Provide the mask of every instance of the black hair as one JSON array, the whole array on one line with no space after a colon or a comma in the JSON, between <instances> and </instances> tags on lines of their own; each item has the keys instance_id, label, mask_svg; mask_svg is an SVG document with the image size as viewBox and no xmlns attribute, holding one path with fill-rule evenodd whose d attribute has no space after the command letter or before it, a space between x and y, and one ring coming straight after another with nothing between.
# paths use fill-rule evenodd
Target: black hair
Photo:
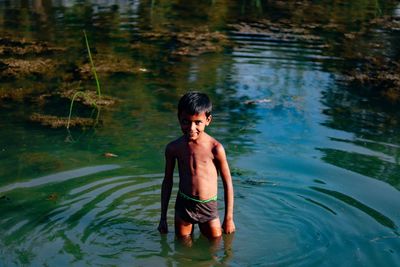
<instances>
[{"instance_id":1,"label":"black hair","mask_svg":"<svg viewBox=\"0 0 400 267\"><path fill-rule=\"evenodd\" d=\"M210 117L212 109L212 105L211 101L208 96L204 93L193 91L187 93L180 98L178 105L178 116L183 112L185 112L190 115L199 114L203 112L205 112L206 117Z\"/></svg>"}]
</instances>

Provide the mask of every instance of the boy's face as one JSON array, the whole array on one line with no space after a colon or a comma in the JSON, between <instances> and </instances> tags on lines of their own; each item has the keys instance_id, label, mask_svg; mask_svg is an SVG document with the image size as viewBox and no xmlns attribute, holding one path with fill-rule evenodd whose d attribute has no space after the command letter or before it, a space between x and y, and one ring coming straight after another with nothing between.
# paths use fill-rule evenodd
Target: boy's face
<instances>
[{"instance_id":1,"label":"boy's face","mask_svg":"<svg viewBox=\"0 0 400 267\"><path fill-rule=\"evenodd\" d=\"M206 126L210 125L211 119L211 115L207 118L205 112L198 114L191 115L186 113L187 112L182 112L178 117L182 132L190 141L194 141L198 139L204 131Z\"/></svg>"}]
</instances>

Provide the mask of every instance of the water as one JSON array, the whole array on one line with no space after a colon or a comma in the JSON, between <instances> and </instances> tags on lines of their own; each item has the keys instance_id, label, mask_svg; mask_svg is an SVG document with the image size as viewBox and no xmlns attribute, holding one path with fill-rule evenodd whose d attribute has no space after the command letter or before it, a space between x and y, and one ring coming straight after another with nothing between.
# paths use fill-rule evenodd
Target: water
<instances>
[{"instance_id":1,"label":"water","mask_svg":"<svg viewBox=\"0 0 400 267\"><path fill-rule=\"evenodd\" d=\"M2 35L48 42L51 46L67 46L67 51L46 55L27 55L20 58L49 58L62 63L49 75L25 76L19 79L1 79L2 90L35 88L33 92L22 98L0 100L0 266L9 266L249 266L399 266L400 224L399 128L397 107L359 93L344 82L339 71L347 65L340 43L331 48L325 43L336 42L342 31L355 31L377 14L397 14L396 5L362 1L339 5L335 1L312 5L265 3L257 1L199 3L195 2L115 1L111 4L106 1L0 1L1 18L0 22ZM160 186L163 176L163 152L165 144L180 134L175 109L178 98L190 88L207 92L213 100L215 108L213 122L207 130L225 145L234 181L236 233L211 246L196 229L192 246L187 247L174 240L172 198L168 217L171 234L161 236L156 230L159 217ZM130 67L146 70L126 73L99 73L104 94L116 97L120 101L110 109L102 108L99 115L102 124L94 129L51 129L28 121L33 112L68 116L69 101L39 103L32 100L32 95L56 90L71 79L67 69L84 64L86 56L81 29L86 29L95 52L94 61L104 55L127 60ZM232 45L222 51L191 56L174 55L176 44L171 38L142 40L141 34L149 32L188 31L203 26L226 33ZM226 26L254 19L280 20L285 17L310 23L337 24L339 29L322 30L320 35L304 38L305 33L288 24L286 35L277 32L245 32ZM396 34L377 30L368 35L368 41L395 38ZM94 80L82 79L82 87L95 90ZM220 215L223 216L222 186L220 191ZM75 115L91 111L77 108ZM119 157L105 157L103 153L113 153ZM364 47L361 40L354 46ZM10 58L3 52L1 59Z\"/></svg>"}]
</instances>

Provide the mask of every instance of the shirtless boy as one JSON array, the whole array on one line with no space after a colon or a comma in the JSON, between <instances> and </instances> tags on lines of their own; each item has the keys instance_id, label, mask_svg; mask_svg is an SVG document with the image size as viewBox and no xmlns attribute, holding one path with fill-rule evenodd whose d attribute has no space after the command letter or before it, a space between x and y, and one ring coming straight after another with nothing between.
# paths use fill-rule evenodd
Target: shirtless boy
<instances>
[{"instance_id":1,"label":"shirtless boy","mask_svg":"<svg viewBox=\"0 0 400 267\"><path fill-rule=\"evenodd\" d=\"M199 92L189 92L180 99L178 106L178 118L183 135L167 145L165 152L166 165L164 178L161 191L161 217L158 228L161 233L168 233L167 216L167 211L173 184L173 174L176 162L178 162L179 178L179 187L175 207L175 232L178 237L187 237L192 235L194 224L199 224L200 232L210 239L220 238L223 229L226 234L235 232L235 225L233 219L234 194L231 176L224 148L218 141L205 132L205 127L209 125L212 119L211 111L213 106L207 95ZM224 188L225 214L222 226L219 218L217 206L218 175L221 176Z\"/></svg>"}]
</instances>

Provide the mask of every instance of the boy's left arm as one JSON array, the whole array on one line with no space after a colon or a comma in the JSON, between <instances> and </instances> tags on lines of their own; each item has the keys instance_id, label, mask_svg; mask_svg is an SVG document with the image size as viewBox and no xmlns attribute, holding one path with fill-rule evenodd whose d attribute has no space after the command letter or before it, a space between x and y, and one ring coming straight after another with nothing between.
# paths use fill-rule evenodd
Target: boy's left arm
<instances>
[{"instance_id":1,"label":"boy's left arm","mask_svg":"<svg viewBox=\"0 0 400 267\"><path fill-rule=\"evenodd\" d=\"M225 151L222 145L218 144L216 148L216 158L218 162L218 166L222 180L224 188L225 213L223 222L222 227L225 233L229 234L235 232L235 226L233 218L234 196L233 184L227 159Z\"/></svg>"}]
</instances>

